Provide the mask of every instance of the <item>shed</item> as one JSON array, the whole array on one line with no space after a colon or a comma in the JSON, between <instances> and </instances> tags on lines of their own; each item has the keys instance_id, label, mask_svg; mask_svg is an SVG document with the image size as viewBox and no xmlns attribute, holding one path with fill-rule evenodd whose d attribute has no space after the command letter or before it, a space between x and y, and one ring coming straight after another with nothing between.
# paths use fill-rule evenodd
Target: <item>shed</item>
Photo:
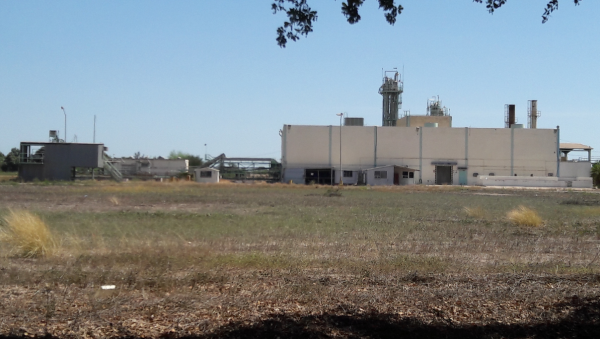
<instances>
[{"instance_id":1,"label":"shed","mask_svg":"<svg viewBox=\"0 0 600 339\"><path fill-rule=\"evenodd\" d=\"M414 172L418 170L407 167L395 165L386 165L365 170L366 174L366 185L411 185L415 184L414 179Z\"/></svg>"},{"instance_id":2,"label":"shed","mask_svg":"<svg viewBox=\"0 0 600 339\"><path fill-rule=\"evenodd\" d=\"M218 183L219 181L219 170L211 168L205 167L207 168L197 168L194 170L195 174L195 181L201 183Z\"/></svg>"},{"instance_id":3,"label":"shed","mask_svg":"<svg viewBox=\"0 0 600 339\"><path fill-rule=\"evenodd\" d=\"M104 145L100 143L28 142L20 142L19 176L23 181L42 180L71 180L75 179L75 168L80 167L93 169L104 167Z\"/></svg>"}]
</instances>

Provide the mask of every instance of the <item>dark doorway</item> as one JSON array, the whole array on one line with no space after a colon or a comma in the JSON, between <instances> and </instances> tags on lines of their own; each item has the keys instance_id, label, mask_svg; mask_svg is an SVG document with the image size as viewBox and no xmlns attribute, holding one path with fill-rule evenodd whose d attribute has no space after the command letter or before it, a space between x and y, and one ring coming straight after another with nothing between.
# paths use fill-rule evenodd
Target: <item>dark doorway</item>
<instances>
[{"instance_id":1,"label":"dark doorway","mask_svg":"<svg viewBox=\"0 0 600 339\"><path fill-rule=\"evenodd\" d=\"M452 166L436 166L435 184L439 185L451 185L452 183Z\"/></svg>"},{"instance_id":2,"label":"dark doorway","mask_svg":"<svg viewBox=\"0 0 600 339\"><path fill-rule=\"evenodd\" d=\"M399 173L396 173L395 171L394 176L394 185L399 185L400 183L399 177Z\"/></svg>"},{"instance_id":3,"label":"dark doorway","mask_svg":"<svg viewBox=\"0 0 600 339\"><path fill-rule=\"evenodd\" d=\"M335 171L329 168L324 169L305 169L305 184L313 184L328 185L332 185L332 176L335 177Z\"/></svg>"}]
</instances>

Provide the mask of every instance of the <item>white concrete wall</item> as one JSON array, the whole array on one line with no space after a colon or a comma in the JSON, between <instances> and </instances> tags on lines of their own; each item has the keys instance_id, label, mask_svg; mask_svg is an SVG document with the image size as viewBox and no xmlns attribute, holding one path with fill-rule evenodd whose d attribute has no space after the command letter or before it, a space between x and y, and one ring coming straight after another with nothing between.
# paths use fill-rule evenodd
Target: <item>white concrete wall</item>
<instances>
[{"instance_id":1,"label":"white concrete wall","mask_svg":"<svg viewBox=\"0 0 600 339\"><path fill-rule=\"evenodd\" d=\"M483 186L506 186L529 187L567 187L567 183L563 181L559 181L557 177L547 177L505 176L480 176L479 179Z\"/></svg>"},{"instance_id":2,"label":"white concrete wall","mask_svg":"<svg viewBox=\"0 0 600 339\"><path fill-rule=\"evenodd\" d=\"M146 175L169 176L175 176L182 172L187 172L189 169L189 160L185 159L132 159L123 158L119 159L116 159L114 164L117 169L121 171L122 170L124 175Z\"/></svg>"},{"instance_id":3,"label":"white concrete wall","mask_svg":"<svg viewBox=\"0 0 600 339\"><path fill-rule=\"evenodd\" d=\"M435 165L431 162L446 161L457 163L453 166L454 185L458 185L458 167L467 167L467 185L481 184L476 176L493 174L497 176L532 176L548 176L549 172L556 176L557 168L557 137L556 130L548 129L460 128L343 126L342 131L342 160L344 169L356 171L384 165L396 165L410 167L421 171L415 173L415 183L435 184ZM297 169L310 168L339 168L339 126L293 126L285 125L282 138L282 159L284 171L284 181L298 177Z\"/></svg>"},{"instance_id":4,"label":"white concrete wall","mask_svg":"<svg viewBox=\"0 0 600 339\"><path fill-rule=\"evenodd\" d=\"M346 185L353 185L357 184L358 181L359 171L352 171L352 177L343 177L343 184ZM340 172L336 167L334 182L338 184L339 184ZM342 170L346 171L350 170L344 169Z\"/></svg>"},{"instance_id":5,"label":"white concrete wall","mask_svg":"<svg viewBox=\"0 0 600 339\"><path fill-rule=\"evenodd\" d=\"M579 177L591 177L591 166L592 166L590 162L560 162L560 177L572 178Z\"/></svg>"},{"instance_id":6,"label":"white concrete wall","mask_svg":"<svg viewBox=\"0 0 600 339\"><path fill-rule=\"evenodd\" d=\"M220 173L218 170L214 169L200 168L196 168L194 171L195 181L201 183L219 183L220 177ZM211 172L211 177L201 177L201 172Z\"/></svg>"},{"instance_id":7,"label":"white concrete wall","mask_svg":"<svg viewBox=\"0 0 600 339\"><path fill-rule=\"evenodd\" d=\"M374 169L370 169L366 171L367 175L367 185L376 186L386 186L393 185L394 175L394 166L388 166ZM375 178L375 171L387 171L387 178Z\"/></svg>"}]
</instances>

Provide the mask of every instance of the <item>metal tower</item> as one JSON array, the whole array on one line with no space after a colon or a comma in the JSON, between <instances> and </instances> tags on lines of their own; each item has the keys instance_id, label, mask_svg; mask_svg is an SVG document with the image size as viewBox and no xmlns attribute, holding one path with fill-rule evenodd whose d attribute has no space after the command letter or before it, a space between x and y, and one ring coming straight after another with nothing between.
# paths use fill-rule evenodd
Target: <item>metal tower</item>
<instances>
[{"instance_id":1,"label":"metal tower","mask_svg":"<svg viewBox=\"0 0 600 339\"><path fill-rule=\"evenodd\" d=\"M383 78L383 83L378 91L383 97L382 120L382 126L395 126L398 119L398 113L401 107L402 101L403 83L399 79L399 73L396 71L386 71ZM388 73L394 73L393 78L387 76Z\"/></svg>"},{"instance_id":2,"label":"metal tower","mask_svg":"<svg viewBox=\"0 0 600 339\"><path fill-rule=\"evenodd\" d=\"M535 129L537 128L537 118L541 117L541 113L537 108L537 100L529 100L528 105L528 128Z\"/></svg>"}]
</instances>

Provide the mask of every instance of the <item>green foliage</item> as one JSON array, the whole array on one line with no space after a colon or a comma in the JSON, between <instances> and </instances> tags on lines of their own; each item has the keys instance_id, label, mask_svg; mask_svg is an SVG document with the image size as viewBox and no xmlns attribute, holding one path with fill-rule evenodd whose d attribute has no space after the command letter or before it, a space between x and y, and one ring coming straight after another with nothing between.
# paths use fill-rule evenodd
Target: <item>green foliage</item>
<instances>
[{"instance_id":1,"label":"green foliage","mask_svg":"<svg viewBox=\"0 0 600 339\"><path fill-rule=\"evenodd\" d=\"M19 157L20 151L16 148L12 148L10 153L6 155L1 163L0 167L2 171L7 172L13 172L18 170L19 161Z\"/></svg>"},{"instance_id":2,"label":"green foliage","mask_svg":"<svg viewBox=\"0 0 600 339\"><path fill-rule=\"evenodd\" d=\"M182 152L183 151L178 151L172 150L167 158L172 159L180 159L178 158L190 160L189 161L189 166L201 166L202 164L202 159L200 156Z\"/></svg>"},{"instance_id":3,"label":"green foliage","mask_svg":"<svg viewBox=\"0 0 600 339\"><path fill-rule=\"evenodd\" d=\"M5 156L1 151L0 154L0 165L4 162Z\"/></svg>"},{"instance_id":4,"label":"green foliage","mask_svg":"<svg viewBox=\"0 0 600 339\"><path fill-rule=\"evenodd\" d=\"M284 12L288 19L277 30L277 44L284 49L288 40L297 41L301 35L306 36L313 31L313 23L317 21L318 16L317 12L310 7L307 0L273 0L271 7L273 13ZM362 19L359 10L366 0L348 0L341 3L341 10L347 21L351 24L357 23ZM389 24L394 25L397 17L404 9L402 5L396 4L396 0L378 0L379 8L383 10L385 19ZM477 3L485 3L488 11L493 14L496 10L505 5L508 0L472 0ZM552 12L558 9L558 4L559 0L548 0L542 16L542 23L547 22ZM582 0L573 0L575 5L579 5Z\"/></svg>"},{"instance_id":5,"label":"green foliage","mask_svg":"<svg viewBox=\"0 0 600 339\"><path fill-rule=\"evenodd\" d=\"M591 169L591 175L593 179L594 183L595 187L596 186L600 185L600 162L594 163Z\"/></svg>"}]
</instances>

